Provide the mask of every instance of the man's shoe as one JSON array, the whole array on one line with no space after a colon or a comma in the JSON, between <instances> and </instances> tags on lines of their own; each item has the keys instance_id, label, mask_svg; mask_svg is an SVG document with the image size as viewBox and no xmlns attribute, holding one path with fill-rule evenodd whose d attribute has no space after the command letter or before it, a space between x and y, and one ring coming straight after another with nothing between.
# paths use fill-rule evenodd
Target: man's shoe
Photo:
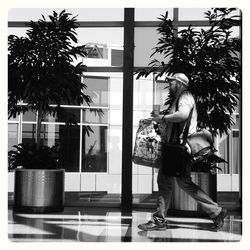
<instances>
[{"instance_id":1,"label":"man's shoe","mask_svg":"<svg viewBox=\"0 0 250 250\"><path fill-rule=\"evenodd\" d=\"M223 227L224 223L224 220L227 215L227 211L226 209L222 209L222 210L219 214L219 215L214 218L212 218L212 219L214 223L213 227L211 228L214 230L218 230Z\"/></svg>"},{"instance_id":2,"label":"man's shoe","mask_svg":"<svg viewBox=\"0 0 250 250\"><path fill-rule=\"evenodd\" d=\"M161 231L166 230L167 226L166 228L166 223L160 223L154 222L150 220L151 221L146 222L148 223L138 225L138 227L140 230L147 231L155 231L153 230Z\"/></svg>"}]
</instances>

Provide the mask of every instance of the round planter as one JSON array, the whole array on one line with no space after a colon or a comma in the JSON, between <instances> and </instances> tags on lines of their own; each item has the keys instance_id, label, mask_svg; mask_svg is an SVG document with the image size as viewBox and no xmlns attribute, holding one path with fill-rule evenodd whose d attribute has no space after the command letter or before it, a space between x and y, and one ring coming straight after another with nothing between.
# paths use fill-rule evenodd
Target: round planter
<instances>
[{"instance_id":1,"label":"round planter","mask_svg":"<svg viewBox=\"0 0 250 250\"><path fill-rule=\"evenodd\" d=\"M65 169L54 169L50 170L46 169L16 169L15 172L14 200L14 205L13 210L17 212L28 213L37 213L58 212L63 211L64 207L64 183Z\"/></svg>"}]
</instances>

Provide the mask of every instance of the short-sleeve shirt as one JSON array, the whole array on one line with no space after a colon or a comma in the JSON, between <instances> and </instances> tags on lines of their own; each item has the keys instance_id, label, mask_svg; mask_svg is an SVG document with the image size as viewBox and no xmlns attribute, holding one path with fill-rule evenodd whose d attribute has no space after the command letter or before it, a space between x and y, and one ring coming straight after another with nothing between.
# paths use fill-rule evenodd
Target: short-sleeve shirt
<instances>
[{"instance_id":1,"label":"short-sleeve shirt","mask_svg":"<svg viewBox=\"0 0 250 250\"><path fill-rule=\"evenodd\" d=\"M193 107L193 111L192 116L190 121L190 125L188 135L190 135L196 132L197 128L197 111L195 102L194 98L190 92L188 91L186 91L182 93L179 99L178 108L178 109L182 106L188 106L190 110L190 112ZM174 123L169 122L167 128L167 140L169 140L172 132L173 126ZM178 97L172 104L169 110L169 114L176 112L176 104ZM182 134L186 121L179 123L180 133L181 131L180 139L182 136Z\"/></svg>"}]
</instances>

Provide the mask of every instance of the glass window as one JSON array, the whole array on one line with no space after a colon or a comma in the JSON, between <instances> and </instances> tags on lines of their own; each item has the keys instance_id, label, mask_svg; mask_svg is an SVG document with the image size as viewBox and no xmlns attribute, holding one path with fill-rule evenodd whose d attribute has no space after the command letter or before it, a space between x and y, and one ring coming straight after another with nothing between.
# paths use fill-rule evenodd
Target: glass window
<instances>
[{"instance_id":1,"label":"glass window","mask_svg":"<svg viewBox=\"0 0 250 250\"><path fill-rule=\"evenodd\" d=\"M119 50L119 54L118 58L119 60L119 64L123 62L121 59L121 55L123 54L123 28L104 28L106 27L98 28L83 28L81 27L76 30L78 40L77 45L86 45L89 52L89 56L84 58L80 57L79 56L78 60L83 62L84 65L91 66L95 67L100 66L106 67L117 66L112 64L112 50Z\"/></svg>"},{"instance_id":2,"label":"glass window","mask_svg":"<svg viewBox=\"0 0 250 250\"><path fill-rule=\"evenodd\" d=\"M66 11L74 16L76 16L77 20L82 21L123 21L124 17L124 12L123 8L67 8ZM55 11L59 13L60 12L65 9L63 8L13 8L9 10L9 14L8 17L9 21L23 21L38 20L41 16L41 14L46 15L44 16L50 15Z\"/></svg>"},{"instance_id":3,"label":"glass window","mask_svg":"<svg viewBox=\"0 0 250 250\"><path fill-rule=\"evenodd\" d=\"M191 25L191 26L193 30L193 31L197 32L201 32L201 30L207 31L211 28L208 26L195 26ZM181 30L186 30L189 28L186 26L179 26L178 28L178 32L183 31ZM180 36L180 34L177 35Z\"/></svg>"},{"instance_id":4,"label":"glass window","mask_svg":"<svg viewBox=\"0 0 250 250\"><path fill-rule=\"evenodd\" d=\"M80 126L71 125L73 126L61 125L51 124L47 124L42 126L42 130L41 135L43 145L50 146L50 147L54 145L59 145L60 167L64 168L68 172L79 172L79 156L80 134Z\"/></svg>"},{"instance_id":5,"label":"glass window","mask_svg":"<svg viewBox=\"0 0 250 250\"><path fill-rule=\"evenodd\" d=\"M36 120L36 112L30 111L24 113L22 118L24 122L25 121L30 121L35 122Z\"/></svg>"},{"instance_id":6,"label":"glass window","mask_svg":"<svg viewBox=\"0 0 250 250\"><path fill-rule=\"evenodd\" d=\"M43 121L46 122L60 122L79 123L80 121L80 108L78 108L64 107L64 111L61 112L63 113L59 113L55 116L49 115L47 115Z\"/></svg>"},{"instance_id":7,"label":"glass window","mask_svg":"<svg viewBox=\"0 0 250 250\"><path fill-rule=\"evenodd\" d=\"M240 27L237 27L235 26L229 29L230 31L230 38L240 37ZM193 30L199 32L201 31L202 28L204 31L207 31L211 28L208 26L194 26L192 25ZM185 30L189 27L183 26L179 26L178 28L178 32L182 30ZM180 37L180 34L179 35Z\"/></svg>"},{"instance_id":8,"label":"glass window","mask_svg":"<svg viewBox=\"0 0 250 250\"><path fill-rule=\"evenodd\" d=\"M89 108L91 109L83 109L83 123L97 123L99 124L104 123L108 123L108 115L109 111L105 109L95 109Z\"/></svg>"},{"instance_id":9,"label":"glass window","mask_svg":"<svg viewBox=\"0 0 250 250\"><path fill-rule=\"evenodd\" d=\"M229 166L230 162L228 161L230 161L229 156L229 136L226 136L222 138L219 144L219 152L222 158L226 160L229 164L220 163L218 167L222 168L220 169L222 170L217 173L222 174L228 174L230 173Z\"/></svg>"},{"instance_id":10,"label":"glass window","mask_svg":"<svg viewBox=\"0 0 250 250\"><path fill-rule=\"evenodd\" d=\"M113 49L111 49L111 66L122 66L123 64L123 50Z\"/></svg>"},{"instance_id":11,"label":"glass window","mask_svg":"<svg viewBox=\"0 0 250 250\"><path fill-rule=\"evenodd\" d=\"M222 158L226 160L229 164L222 164L224 163L219 164L219 167L223 170L218 172L220 173L227 174L237 174L239 173L240 155L240 135L239 131L232 131L229 135L224 137L220 143L219 146L219 152Z\"/></svg>"},{"instance_id":12,"label":"glass window","mask_svg":"<svg viewBox=\"0 0 250 250\"><path fill-rule=\"evenodd\" d=\"M19 117L18 114L15 118L13 117L9 118L8 121L19 121Z\"/></svg>"},{"instance_id":13,"label":"glass window","mask_svg":"<svg viewBox=\"0 0 250 250\"><path fill-rule=\"evenodd\" d=\"M82 155L82 172L107 172L107 135L108 127L106 126L90 126L94 133L90 133L88 137L86 131L86 127L83 127L83 134Z\"/></svg>"},{"instance_id":14,"label":"glass window","mask_svg":"<svg viewBox=\"0 0 250 250\"><path fill-rule=\"evenodd\" d=\"M80 27L76 29L76 31L78 40L76 45L86 45L89 54L90 55L84 58L80 57L75 62L83 62L84 65L96 67L99 66L111 67L112 66L122 66L123 62L123 28L112 28L114 27L108 28L103 27L99 28L86 28ZM8 28L9 34L20 36L26 36L26 28ZM114 50L115 54L111 52Z\"/></svg>"},{"instance_id":15,"label":"glass window","mask_svg":"<svg viewBox=\"0 0 250 250\"><path fill-rule=\"evenodd\" d=\"M15 35L19 37L27 37L26 33L27 29L28 28L23 27L19 27L17 28L13 27L9 27L8 30L8 35Z\"/></svg>"},{"instance_id":16,"label":"glass window","mask_svg":"<svg viewBox=\"0 0 250 250\"><path fill-rule=\"evenodd\" d=\"M205 18L205 12L211 9L209 8L179 8L179 20L208 20L206 19Z\"/></svg>"},{"instance_id":17,"label":"glass window","mask_svg":"<svg viewBox=\"0 0 250 250\"><path fill-rule=\"evenodd\" d=\"M84 90L84 93L90 96L93 102L93 103L90 104L90 106L94 106L107 107L108 105L108 82L108 78L88 77L84 77L83 82L86 86L87 84L87 89Z\"/></svg>"},{"instance_id":18,"label":"glass window","mask_svg":"<svg viewBox=\"0 0 250 250\"><path fill-rule=\"evenodd\" d=\"M77 37L79 41L78 42L79 45L86 44L105 45L114 45L122 47L123 45L123 28L96 28L87 28L79 27L76 31L78 36Z\"/></svg>"},{"instance_id":19,"label":"glass window","mask_svg":"<svg viewBox=\"0 0 250 250\"><path fill-rule=\"evenodd\" d=\"M153 49L157 44L160 37L156 29L158 28L154 27L136 27L135 30L135 40L134 61L134 66L137 67L143 67L148 66L149 63L154 59L156 59L160 61L164 61L166 64L166 59L164 59L164 56L159 54L154 55L151 59L151 55L154 51Z\"/></svg>"},{"instance_id":20,"label":"glass window","mask_svg":"<svg viewBox=\"0 0 250 250\"><path fill-rule=\"evenodd\" d=\"M232 169L232 174L238 174L239 172L240 156L240 144L239 131L233 131L233 139L232 144L233 142L233 148L232 152L233 156Z\"/></svg>"},{"instance_id":21,"label":"glass window","mask_svg":"<svg viewBox=\"0 0 250 250\"><path fill-rule=\"evenodd\" d=\"M165 88L168 86L167 82L163 81L157 81L156 84L156 91L155 95L156 93L155 104L156 104L160 105L161 109L162 111L162 109L166 109L167 107L163 105L168 97L169 90L167 89L169 88Z\"/></svg>"},{"instance_id":22,"label":"glass window","mask_svg":"<svg viewBox=\"0 0 250 250\"><path fill-rule=\"evenodd\" d=\"M173 19L173 8L136 8L135 11L135 21L160 21L156 18L160 17L160 15L165 15L166 11L168 11L168 18Z\"/></svg>"},{"instance_id":23,"label":"glass window","mask_svg":"<svg viewBox=\"0 0 250 250\"><path fill-rule=\"evenodd\" d=\"M18 124L8 124L8 151L9 151L13 149L12 147L13 145L17 145L18 143Z\"/></svg>"},{"instance_id":24,"label":"glass window","mask_svg":"<svg viewBox=\"0 0 250 250\"><path fill-rule=\"evenodd\" d=\"M28 144L33 143L35 142L36 132L36 125L34 124L22 124L22 142L26 144L26 143Z\"/></svg>"},{"instance_id":25,"label":"glass window","mask_svg":"<svg viewBox=\"0 0 250 250\"><path fill-rule=\"evenodd\" d=\"M197 20L195 21L204 20L209 20L205 18L205 11L206 13L209 9L211 12L211 8L179 8L179 20ZM240 9L236 9L238 10L232 12L232 15L241 15L241 13ZM239 19L238 17L237 19Z\"/></svg>"},{"instance_id":26,"label":"glass window","mask_svg":"<svg viewBox=\"0 0 250 250\"><path fill-rule=\"evenodd\" d=\"M240 129L240 119L239 115L233 115L234 121L233 129Z\"/></svg>"},{"instance_id":27,"label":"glass window","mask_svg":"<svg viewBox=\"0 0 250 250\"><path fill-rule=\"evenodd\" d=\"M140 119L144 119L150 117L150 112L152 111L153 107L153 88L154 88L152 76L151 74L148 78L141 78L138 80L134 80L134 115L138 114L137 115L137 118L133 119L133 122L137 125Z\"/></svg>"}]
</instances>

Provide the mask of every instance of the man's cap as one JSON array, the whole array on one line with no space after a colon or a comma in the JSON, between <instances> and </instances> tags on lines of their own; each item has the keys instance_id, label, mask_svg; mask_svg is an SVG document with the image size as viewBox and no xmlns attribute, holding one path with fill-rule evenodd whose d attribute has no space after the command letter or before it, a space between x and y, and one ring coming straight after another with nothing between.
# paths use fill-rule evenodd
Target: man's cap
<instances>
[{"instance_id":1,"label":"man's cap","mask_svg":"<svg viewBox=\"0 0 250 250\"><path fill-rule=\"evenodd\" d=\"M176 80L180 82L187 87L188 87L189 83L189 79L188 78L185 74L181 73L177 73L171 76L167 76L166 79L171 80Z\"/></svg>"}]
</instances>

